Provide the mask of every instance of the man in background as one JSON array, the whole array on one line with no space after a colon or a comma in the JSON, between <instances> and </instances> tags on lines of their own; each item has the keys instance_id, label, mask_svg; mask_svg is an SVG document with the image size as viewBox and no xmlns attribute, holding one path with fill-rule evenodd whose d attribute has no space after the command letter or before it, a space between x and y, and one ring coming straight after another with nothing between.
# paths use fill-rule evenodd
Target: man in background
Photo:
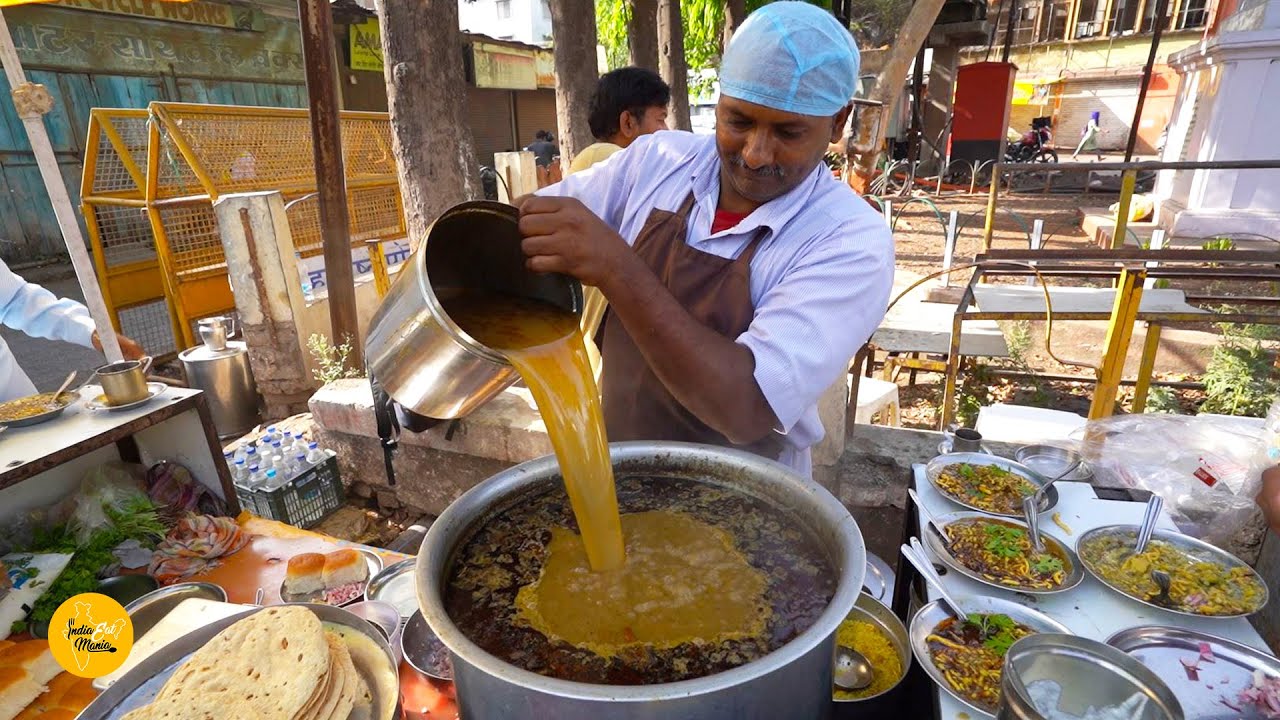
<instances>
[{"instance_id":1,"label":"man in background","mask_svg":"<svg viewBox=\"0 0 1280 720\"><path fill-rule=\"evenodd\" d=\"M667 129L666 123L670 98L670 89L657 73L639 67L625 67L607 73L601 77L591 100L589 126L597 142L581 151L573 160L569 168L569 174L583 170L627 147L640 136Z\"/></svg>"},{"instance_id":2,"label":"man in background","mask_svg":"<svg viewBox=\"0 0 1280 720\"><path fill-rule=\"evenodd\" d=\"M85 306L73 300L57 297L47 289L25 280L11 271L6 264L0 261L0 324L35 337L61 341L102 350L94 322ZM35 394L37 390L26 374L18 365L7 344L0 340L0 403ZM143 350L137 343L123 336L117 336L125 359L137 359L143 356Z\"/></svg>"},{"instance_id":3,"label":"man in background","mask_svg":"<svg viewBox=\"0 0 1280 720\"><path fill-rule=\"evenodd\" d=\"M545 168L549 166L557 155L559 151L554 142L554 136L548 131L544 130L540 130L535 133L535 141L525 148L526 151L532 152L535 156L535 161L537 166Z\"/></svg>"}]
</instances>

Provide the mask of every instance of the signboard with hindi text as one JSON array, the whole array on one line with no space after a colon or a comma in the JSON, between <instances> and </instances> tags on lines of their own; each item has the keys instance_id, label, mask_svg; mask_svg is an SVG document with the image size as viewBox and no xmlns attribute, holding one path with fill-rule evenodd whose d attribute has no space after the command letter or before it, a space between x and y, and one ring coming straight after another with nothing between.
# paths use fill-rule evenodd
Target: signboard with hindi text
<instances>
[{"instance_id":1,"label":"signboard with hindi text","mask_svg":"<svg viewBox=\"0 0 1280 720\"><path fill-rule=\"evenodd\" d=\"M353 24L349 26L349 43L350 65L352 70L372 71L381 73L384 67L382 53L379 22L377 18L370 18L359 24Z\"/></svg>"},{"instance_id":2,"label":"signboard with hindi text","mask_svg":"<svg viewBox=\"0 0 1280 720\"><path fill-rule=\"evenodd\" d=\"M238 32L192 24L170 24L158 30L156 24L142 23L130 17L102 15L87 23L80 13L42 4L5 8L5 16L22 64L40 68L124 75L153 75L161 68L180 77L220 78L281 83L302 83L305 79L298 22L266 16L261 32Z\"/></svg>"},{"instance_id":3,"label":"signboard with hindi text","mask_svg":"<svg viewBox=\"0 0 1280 720\"><path fill-rule=\"evenodd\" d=\"M191 0L187 2L164 2L160 0L51 0L48 5L64 8L154 20L212 26L242 30L262 30L263 17L261 12L252 8L202 0Z\"/></svg>"}]
</instances>

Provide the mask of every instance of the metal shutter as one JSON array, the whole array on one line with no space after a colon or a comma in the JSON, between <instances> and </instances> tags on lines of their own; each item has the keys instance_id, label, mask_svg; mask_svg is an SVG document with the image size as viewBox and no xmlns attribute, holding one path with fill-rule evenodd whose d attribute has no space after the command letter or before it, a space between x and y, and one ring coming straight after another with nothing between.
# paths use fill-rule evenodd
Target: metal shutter
<instances>
[{"instance_id":1,"label":"metal shutter","mask_svg":"<svg viewBox=\"0 0 1280 720\"><path fill-rule=\"evenodd\" d=\"M548 130L559 138L556 110L555 91L550 89L516 91L516 111L519 141L525 146L532 141L537 130Z\"/></svg>"},{"instance_id":2,"label":"metal shutter","mask_svg":"<svg viewBox=\"0 0 1280 720\"><path fill-rule=\"evenodd\" d=\"M512 116L511 91L498 89L485 89L468 86L468 104L470 124L474 137L477 160L483 166L494 167L494 153L512 151L529 143L532 139L522 142L512 137Z\"/></svg>"}]
</instances>

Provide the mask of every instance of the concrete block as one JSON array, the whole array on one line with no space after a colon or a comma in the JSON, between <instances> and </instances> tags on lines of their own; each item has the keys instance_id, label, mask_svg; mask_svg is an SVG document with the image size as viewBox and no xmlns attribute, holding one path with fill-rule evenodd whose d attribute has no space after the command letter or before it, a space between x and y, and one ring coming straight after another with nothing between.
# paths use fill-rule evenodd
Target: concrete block
<instances>
[{"instance_id":1,"label":"concrete block","mask_svg":"<svg viewBox=\"0 0 1280 720\"><path fill-rule=\"evenodd\" d=\"M818 411L825 433L823 439L811 449L813 466L831 466L837 464L844 452L846 436L846 415L849 402L849 393L846 379L843 375L823 392L818 401Z\"/></svg>"}]
</instances>

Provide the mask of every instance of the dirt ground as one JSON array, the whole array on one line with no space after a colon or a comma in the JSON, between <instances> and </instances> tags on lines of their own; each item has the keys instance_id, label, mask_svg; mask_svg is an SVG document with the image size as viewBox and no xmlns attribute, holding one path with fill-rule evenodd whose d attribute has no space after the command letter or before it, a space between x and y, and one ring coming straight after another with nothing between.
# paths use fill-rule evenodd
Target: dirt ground
<instances>
[{"instance_id":1,"label":"dirt ground","mask_svg":"<svg viewBox=\"0 0 1280 720\"><path fill-rule=\"evenodd\" d=\"M1045 322L1000 323L1014 358L986 363L990 367L1031 371L1043 375L1064 375L1084 378L1081 383L1042 379L985 378L988 401L1040 406L1087 414L1093 390L1092 367L1101 357L1106 331L1106 322L1055 322L1051 340L1053 354L1067 363L1052 358L1045 348ZM902 208L894 232L900 285L906 275L924 276L941 270L947 214L957 210L959 231L954 264L969 263L980 250L987 196L947 195L928 198L936 204L941 218L925 203L894 199L895 208ZM1044 220L1043 249L1092 249L1096 247L1081 228L1079 207L1105 207L1117 201L1117 195L1104 193L1060 194L1021 193L1001 196L992 243L996 249L1027 249L1029 231L1035 219ZM1208 322L1197 325L1164 329L1155 374L1157 381L1197 381L1221 337L1221 328ZM941 394L941 376L919 372L913 385L904 372L899 378L903 427L937 429ZM1275 288L1217 282L1179 281L1170 286L1187 292L1220 295L1250 295L1274 293ZM1173 400L1186 412L1193 412L1205 395L1198 389L1173 389ZM1134 378L1146 328L1135 329L1125 375ZM951 285L962 287L971 278L971 270L954 272ZM1121 408L1128 411L1132 387L1121 389ZM1090 285L1096 282L1053 278L1055 284ZM1023 278L1000 278L995 282L1022 283Z\"/></svg>"}]
</instances>

